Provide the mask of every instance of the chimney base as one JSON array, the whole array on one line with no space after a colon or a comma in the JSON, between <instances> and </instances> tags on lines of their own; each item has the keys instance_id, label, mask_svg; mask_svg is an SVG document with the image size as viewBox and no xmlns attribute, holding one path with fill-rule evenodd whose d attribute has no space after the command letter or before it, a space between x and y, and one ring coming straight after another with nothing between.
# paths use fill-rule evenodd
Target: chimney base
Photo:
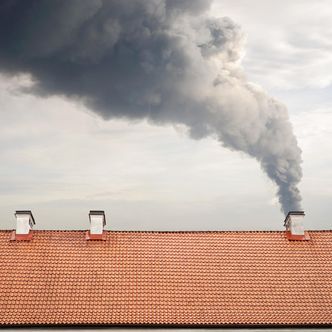
<instances>
[{"instance_id":1,"label":"chimney base","mask_svg":"<svg viewBox=\"0 0 332 332\"><path fill-rule=\"evenodd\" d=\"M86 240L101 240L106 241L106 231L102 231L104 232L101 234L91 234L90 231L87 231L86 234Z\"/></svg>"},{"instance_id":2,"label":"chimney base","mask_svg":"<svg viewBox=\"0 0 332 332\"><path fill-rule=\"evenodd\" d=\"M16 231L12 231L10 239L10 241L28 241L32 240L32 231L31 231L27 234L16 234Z\"/></svg>"},{"instance_id":3,"label":"chimney base","mask_svg":"<svg viewBox=\"0 0 332 332\"><path fill-rule=\"evenodd\" d=\"M291 231L286 231L285 234L286 234L286 238L289 240L300 241L308 241L310 240L310 236L308 232L306 231L305 230L304 235L295 235L290 232Z\"/></svg>"}]
</instances>

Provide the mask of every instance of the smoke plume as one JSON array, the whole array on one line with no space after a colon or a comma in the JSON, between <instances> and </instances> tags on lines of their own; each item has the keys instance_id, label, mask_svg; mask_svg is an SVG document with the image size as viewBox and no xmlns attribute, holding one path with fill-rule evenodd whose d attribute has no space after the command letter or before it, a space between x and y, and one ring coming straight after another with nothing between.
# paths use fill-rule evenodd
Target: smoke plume
<instances>
[{"instance_id":1,"label":"smoke plume","mask_svg":"<svg viewBox=\"0 0 332 332\"><path fill-rule=\"evenodd\" d=\"M264 171L277 186L279 201L284 212L300 209L301 198L297 186L302 177L301 166L301 153L291 127L285 106L265 93L262 89L246 80L240 62L243 55L244 35L239 26L227 17L215 18L208 14L210 2L205 0L2 0L0 4L0 70L6 74L29 73L36 80L29 92L40 95L60 95L81 100L90 108L104 118L147 119L156 124L181 124L187 126L190 136L197 139L212 135L229 149L243 152L257 159Z\"/></svg>"}]
</instances>

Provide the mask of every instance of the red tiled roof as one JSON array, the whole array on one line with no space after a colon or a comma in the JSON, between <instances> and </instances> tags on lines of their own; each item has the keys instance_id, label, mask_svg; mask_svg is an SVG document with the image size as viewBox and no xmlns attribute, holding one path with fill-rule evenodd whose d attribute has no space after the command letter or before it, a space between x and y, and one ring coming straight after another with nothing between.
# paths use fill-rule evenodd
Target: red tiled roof
<instances>
[{"instance_id":1,"label":"red tiled roof","mask_svg":"<svg viewBox=\"0 0 332 332\"><path fill-rule=\"evenodd\" d=\"M310 231L311 241L289 241L283 232L106 232L106 241L86 241L84 231L34 231L32 241L10 241L10 231L0 231L0 325L134 325L187 326L322 325L332 325L332 231Z\"/></svg>"}]
</instances>

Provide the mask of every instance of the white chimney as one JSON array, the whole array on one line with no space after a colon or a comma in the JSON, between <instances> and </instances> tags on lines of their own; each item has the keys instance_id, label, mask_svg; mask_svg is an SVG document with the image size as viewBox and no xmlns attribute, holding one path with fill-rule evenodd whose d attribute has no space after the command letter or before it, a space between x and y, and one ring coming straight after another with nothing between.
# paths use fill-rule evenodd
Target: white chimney
<instances>
[{"instance_id":1,"label":"white chimney","mask_svg":"<svg viewBox=\"0 0 332 332\"><path fill-rule=\"evenodd\" d=\"M27 210L22 211L22 210L15 212L16 222L16 234L19 235L28 235L33 227L35 223L35 221L31 211Z\"/></svg>"},{"instance_id":2,"label":"white chimney","mask_svg":"<svg viewBox=\"0 0 332 332\"><path fill-rule=\"evenodd\" d=\"M89 212L90 228L90 235L102 235L104 230L104 226L106 225L106 220L104 211L97 210L93 210Z\"/></svg>"},{"instance_id":3,"label":"white chimney","mask_svg":"<svg viewBox=\"0 0 332 332\"><path fill-rule=\"evenodd\" d=\"M286 230L289 231L292 236L303 236L305 235L304 228L304 222L303 224L305 213L302 211L290 211L287 215L284 224L286 226Z\"/></svg>"}]
</instances>

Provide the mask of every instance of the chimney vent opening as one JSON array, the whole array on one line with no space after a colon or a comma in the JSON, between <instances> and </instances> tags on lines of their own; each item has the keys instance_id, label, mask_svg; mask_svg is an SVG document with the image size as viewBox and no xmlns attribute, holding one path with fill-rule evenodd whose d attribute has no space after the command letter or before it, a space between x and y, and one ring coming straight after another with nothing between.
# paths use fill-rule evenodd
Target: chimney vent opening
<instances>
[{"instance_id":1,"label":"chimney vent opening","mask_svg":"<svg viewBox=\"0 0 332 332\"><path fill-rule=\"evenodd\" d=\"M87 232L87 234L86 238L90 240L96 239L105 239L105 235L104 228L106 224L106 221L105 212L101 210L91 210L89 213L90 227L90 231Z\"/></svg>"},{"instance_id":2,"label":"chimney vent opening","mask_svg":"<svg viewBox=\"0 0 332 332\"><path fill-rule=\"evenodd\" d=\"M304 231L304 218L305 214L304 211L289 211L287 215L284 222L284 226L286 227L286 232L288 239L293 240L310 240L309 235L308 233Z\"/></svg>"},{"instance_id":3,"label":"chimney vent opening","mask_svg":"<svg viewBox=\"0 0 332 332\"><path fill-rule=\"evenodd\" d=\"M32 212L29 210L19 210L15 212L16 222L16 230L12 233L11 240L30 240L32 237L32 229L35 224L35 221Z\"/></svg>"}]
</instances>

